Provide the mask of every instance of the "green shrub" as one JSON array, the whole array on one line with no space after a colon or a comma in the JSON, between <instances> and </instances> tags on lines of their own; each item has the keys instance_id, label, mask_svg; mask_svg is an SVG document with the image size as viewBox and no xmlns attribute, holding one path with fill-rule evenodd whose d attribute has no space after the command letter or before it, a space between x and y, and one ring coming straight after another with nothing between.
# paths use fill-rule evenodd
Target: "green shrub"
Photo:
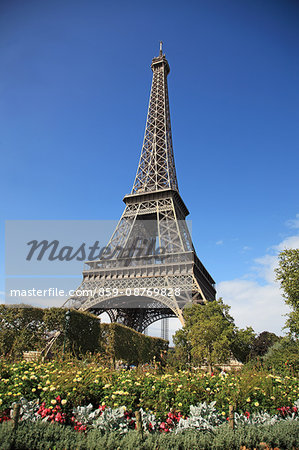
<instances>
[{"instance_id":1,"label":"green shrub","mask_svg":"<svg viewBox=\"0 0 299 450\"><path fill-rule=\"evenodd\" d=\"M272 368L277 372L284 373L282 372L299 373L299 340L294 340L288 337L285 337L271 346L267 353L263 356L263 364L268 368Z\"/></svg>"},{"instance_id":2,"label":"green shrub","mask_svg":"<svg viewBox=\"0 0 299 450\"><path fill-rule=\"evenodd\" d=\"M135 430L123 435L113 432L104 434L97 430L90 431L87 435L76 432L70 428L55 424L50 424L42 422L32 423L20 423L14 434L12 424L7 422L0 425L0 450L45 450L49 449L64 450L74 450L131 449L146 450L159 449L167 450L220 449L239 450L241 445L250 448L259 448L260 442L266 442L271 448L278 447L282 450L296 448L299 444L299 422L293 421L280 423L269 426L247 426L234 431L226 424L216 429L215 433L191 431L187 431L176 434L172 433L162 434L158 433L146 434L142 437Z\"/></svg>"},{"instance_id":3,"label":"green shrub","mask_svg":"<svg viewBox=\"0 0 299 450\"><path fill-rule=\"evenodd\" d=\"M166 351L168 347L168 342L162 339L147 336L130 328L117 323L108 324L104 323L101 324L103 345L106 352L113 360L122 360L130 364L139 364L151 362L155 357L159 362L164 351Z\"/></svg>"}]
</instances>

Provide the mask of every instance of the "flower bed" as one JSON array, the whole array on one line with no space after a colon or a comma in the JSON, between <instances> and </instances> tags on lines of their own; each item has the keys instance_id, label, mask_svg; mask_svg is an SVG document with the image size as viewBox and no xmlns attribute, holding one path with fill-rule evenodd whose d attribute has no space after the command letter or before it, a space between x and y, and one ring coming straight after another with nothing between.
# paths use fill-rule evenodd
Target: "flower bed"
<instances>
[{"instance_id":1,"label":"flower bed","mask_svg":"<svg viewBox=\"0 0 299 450\"><path fill-rule=\"evenodd\" d=\"M68 408L91 404L95 407L102 403L108 407L117 408L123 405L129 410L136 410L141 408L145 411L152 411L159 420L165 419L168 411L175 410L186 416L189 412L190 406L205 402L210 403L214 401L217 408L224 417L228 416L229 405L233 405L237 412L249 412L250 414L263 410L275 415L277 408L292 407L299 396L298 378L290 375L282 377L263 371L254 371L212 376L199 372L180 371L175 373L155 374L150 371L140 372L136 370L128 371L115 371L100 366L95 362L85 363L75 360L40 363L35 361L10 364L4 361L0 365L0 410L4 410L10 407L13 402L23 397L29 401L38 399L40 403L45 402L48 406L59 396Z\"/></svg>"},{"instance_id":2,"label":"flower bed","mask_svg":"<svg viewBox=\"0 0 299 450\"><path fill-rule=\"evenodd\" d=\"M22 422L26 421L35 422L40 421L72 426L75 431L84 432L94 428L106 432L114 431L123 434L137 428L137 418L132 410L127 410L125 406L113 409L104 405L94 408L92 404L85 406L78 406L72 409L59 397L52 401L50 406L45 403L39 404L37 400L28 402L24 397L17 403L13 404L9 416L5 416L6 420L10 420L15 415L13 409L19 406L18 420ZM216 428L226 423L230 419L225 417L215 408L215 402L208 404L204 402L196 406L191 405L188 415L184 417L179 411L170 411L165 414L165 420L158 420L153 413L139 409L141 429L146 433L157 432L167 433L172 432L176 433L192 429L194 430L214 432ZM299 400L293 408L285 408L273 416L265 412L252 413L247 412L244 414L235 412L232 417L234 428L251 425L273 425L280 422L298 421L299 417L298 412Z\"/></svg>"}]
</instances>

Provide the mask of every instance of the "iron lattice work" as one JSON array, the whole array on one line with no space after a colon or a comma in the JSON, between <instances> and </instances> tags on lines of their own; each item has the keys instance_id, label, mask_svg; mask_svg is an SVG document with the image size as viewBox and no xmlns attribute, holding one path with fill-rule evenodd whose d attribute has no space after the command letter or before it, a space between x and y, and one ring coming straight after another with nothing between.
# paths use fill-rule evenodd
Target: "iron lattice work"
<instances>
[{"instance_id":1,"label":"iron lattice work","mask_svg":"<svg viewBox=\"0 0 299 450\"><path fill-rule=\"evenodd\" d=\"M153 59L151 66L153 73L153 77L149 104L146 127L141 155L132 193L154 191L170 188L178 191L178 187L174 160L172 142L167 79L170 69L166 58L161 49L159 57Z\"/></svg>"},{"instance_id":2,"label":"iron lattice work","mask_svg":"<svg viewBox=\"0 0 299 450\"><path fill-rule=\"evenodd\" d=\"M184 323L182 312L183 308L192 303L203 303L215 299L215 282L196 255L185 219L189 212L179 194L173 153L170 119L167 79L170 69L161 45L159 57L154 58L151 65L153 76L146 127L143 145L137 173L131 193L124 197L125 209L107 247L107 252L98 260L86 262L82 283L77 290L81 294L73 296L66 302L66 306L101 313L106 311L112 321L117 321L142 332L152 323L160 319L171 317L178 317Z\"/></svg>"}]
</instances>

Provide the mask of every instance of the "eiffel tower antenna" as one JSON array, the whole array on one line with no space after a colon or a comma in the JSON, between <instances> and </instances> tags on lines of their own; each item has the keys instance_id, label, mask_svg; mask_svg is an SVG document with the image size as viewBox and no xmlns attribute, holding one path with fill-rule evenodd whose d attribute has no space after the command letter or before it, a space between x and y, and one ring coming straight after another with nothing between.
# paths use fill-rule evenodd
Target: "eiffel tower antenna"
<instances>
[{"instance_id":1,"label":"eiffel tower antenna","mask_svg":"<svg viewBox=\"0 0 299 450\"><path fill-rule=\"evenodd\" d=\"M161 58L162 54L162 47L163 43L164 42L160 41L160 50L159 55Z\"/></svg>"},{"instance_id":2,"label":"eiffel tower antenna","mask_svg":"<svg viewBox=\"0 0 299 450\"><path fill-rule=\"evenodd\" d=\"M162 52L162 42L160 42L160 51L158 57L153 58L151 65L153 76L147 117L144 138L139 162L131 193L124 196L125 209L108 244L109 251L98 260L86 262L86 268L83 272L83 281L79 287L80 295L74 295L67 300L65 306L89 311L99 314L106 311L112 321L117 321L143 333L152 322L170 317L178 317L184 325L183 310L187 305L195 303L203 304L216 298L215 282L197 256L185 219L189 212L179 193L173 150L167 79L170 69L166 56ZM165 335L168 323L164 322L163 326Z\"/></svg>"}]
</instances>

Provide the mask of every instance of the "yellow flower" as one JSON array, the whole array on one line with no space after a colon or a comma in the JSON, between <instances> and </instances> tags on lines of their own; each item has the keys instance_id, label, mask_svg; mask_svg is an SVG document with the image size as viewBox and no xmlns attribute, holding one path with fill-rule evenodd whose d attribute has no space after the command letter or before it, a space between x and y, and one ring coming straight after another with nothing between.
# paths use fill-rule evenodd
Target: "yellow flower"
<instances>
[{"instance_id":1,"label":"yellow flower","mask_svg":"<svg viewBox=\"0 0 299 450\"><path fill-rule=\"evenodd\" d=\"M181 407L182 405L182 403L178 403L178 406Z\"/></svg>"},{"instance_id":2,"label":"yellow flower","mask_svg":"<svg viewBox=\"0 0 299 450\"><path fill-rule=\"evenodd\" d=\"M67 403L67 399L62 399L61 402L62 405L65 405Z\"/></svg>"},{"instance_id":3,"label":"yellow flower","mask_svg":"<svg viewBox=\"0 0 299 450\"><path fill-rule=\"evenodd\" d=\"M12 395L12 392L8 392L7 396L8 394L9 396Z\"/></svg>"},{"instance_id":4,"label":"yellow flower","mask_svg":"<svg viewBox=\"0 0 299 450\"><path fill-rule=\"evenodd\" d=\"M223 410L221 414L224 416L226 416L226 414Z\"/></svg>"},{"instance_id":5,"label":"yellow flower","mask_svg":"<svg viewBox=\"0 0 299 450\"><path fill-rule=\"evenodd\" d=\"M251 401L250 397L248 397L246 401L249 402Z\"/></svg>"},{"instance_id":6,"label":"yellow flower","mask_svg":"<svg viewBox=\"0 0 299 450\"><path fill-rule=\"evenodd\" d=\"M36 392L36 388L32 388L32 392Z\"/></svg>"},{"instance_id":7,"label":"yellow flower","mask_svg":"<svg viewBox=\"0 0 299 450\"><path fill-rule=\"evenodd\" d=\"M259 406L259 402L256 401L254 404L255 406Z\"/></svg>"}]
</instances>

